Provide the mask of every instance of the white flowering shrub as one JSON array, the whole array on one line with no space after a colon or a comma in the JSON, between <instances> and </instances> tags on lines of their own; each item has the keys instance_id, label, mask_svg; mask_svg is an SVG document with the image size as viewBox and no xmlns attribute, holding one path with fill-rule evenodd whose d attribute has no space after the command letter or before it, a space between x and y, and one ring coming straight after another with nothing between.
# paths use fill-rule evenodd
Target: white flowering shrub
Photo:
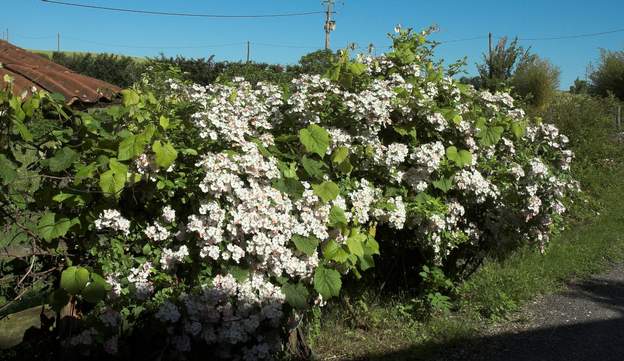
<instances>
[{"instance_id":1,"label":"white flowering shrub","mask_svg":"<svg viewBox=\"0 0 624 361\"><path fill-rule=\"evenodd\" d=\"M462 263L470 255L530 243L545 248L550 234L564 212L567 194L576 187L568 172L573 153L565 149L568 139L553 126L528 120L508 94L489 94L458 83L430 59L432 48L422 35L403 30L393 36L394 49L383 56L350 59L346 52L326 77L304 75L294 80L290 89L259 82L255 87L242 79L206 87L186 84L172 79L155 84L147 77L133 90L124 91L123 105L74 115L75 122L65 122L66 138L55 140L36 165L49 176L41 179L57 192L34 232L41 235L41 245L66 244L65 266L52 302L59 305L71 304L81 322L80 330L64 336L64 345L78 353L92 352L98 346L111 356L130 357L142 336L151 339L149 349L170 358L209 353L219 358L248 360L269 359L282 349L283 335L298 322L298 311L340 295L342 279L372 268L381 248L397 244L419 250L430 264ZM1 160L17 169L18 157L10 149ZM22 144L32 142L22 132Z\"/></svg>"}]
</instances>

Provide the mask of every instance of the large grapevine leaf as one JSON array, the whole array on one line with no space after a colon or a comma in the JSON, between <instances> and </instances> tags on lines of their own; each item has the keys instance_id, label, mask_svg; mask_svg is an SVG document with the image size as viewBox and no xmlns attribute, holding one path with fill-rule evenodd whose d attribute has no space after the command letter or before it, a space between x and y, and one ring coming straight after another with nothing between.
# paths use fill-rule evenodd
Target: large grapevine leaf
<instances>
[{"instance_id":1,"label":"large grapevine leaf","mask_svg":"<svg viewBox=\"0 0 624 361\"><path fill-rule=\"evenodd\" d=\"M329 146L330 137L328 132L324 129L317 125L313 124L305 128L300 130L299 134L299 138L301 142L309 153L317 153L320 157L324 157Z\"/></svg>"},{"instance_id":2,"label":"large grapevine leaf","mask_svg":"<svg viewBox=\"0 0 624 361\"><path fill-rule=\"evenodd\" d=\"M326 268L324 266L320 266L315 270L314 279L314 287L317 292L325 299L338 296L342 285L340 273L335 270Z\"/></svg>"},{"instance_id":3,"label":"large grapevine leaf","mask_svg":"<svg viewBox=\"0 0 624 361\"><path fill-rule=\"evenodd\" d=\"M170 142L168 142L163 144L161 141L155 141L152 146L152 149L156 155L155 159L157 165L163 168L168 168L174 162L177 157L177 152Z\"/></svg>"}]
</instances>

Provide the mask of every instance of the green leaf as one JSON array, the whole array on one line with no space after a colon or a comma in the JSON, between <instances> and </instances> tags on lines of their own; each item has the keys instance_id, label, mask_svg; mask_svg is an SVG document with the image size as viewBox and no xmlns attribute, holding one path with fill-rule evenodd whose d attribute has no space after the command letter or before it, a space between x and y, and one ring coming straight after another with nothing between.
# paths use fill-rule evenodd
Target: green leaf
<instances>
[{"instance_id":1,"label":"green leaf","mask_svg":"<svg viewBox=\"0 0 624 361\"><path fill-rule=\"evenodd\" d=\"M362 257L359 257L360 264L359 264L361 271L365 271L371 268L375 267L374 257L373 259L372 255L366 254Z\"/></svg>"},{"instance_id":2,"label":"green leaf","mask_svg":"<svg viewBox=\"0 0 624 361\"><path fill-rule=\"evenodd\" d=\"M477 134L477 136L480 140L480 143L484 146L491 146L496 145L501 138L504 128L499 126L489 127L484 126Z\"/></svg>"},{"instance_id":3,"label":"green leaf","mask_svg":"<svg viewBox=\"0 0 624 361\"><path fill-rule=\"evenodd\" d=\"M60 312L63 307L69 302L69 295L64 289L60 288L55 290L50 294L48 298L48 302L54 311Z\"/></svg>"},{"instance_id":4,"label":"green leaf","mask_svg":"<svg viewBox=\"0 0 624 361\"><path fill-rule=\"evenodd\" d=\"M85 165L81 164L76 166L77 171L74 177L74 183L75 185L79 185L81 184L83 180L87 179L92 178L95 171L98 165L94 162L87 165Z\"/></svg>"},{"instance_id":5,"label":"green leaf","mask_svg":"<svg viewBox=\"0 0 624 361\"><path fill-rule=\"evenodd\" d=\"M141 135L131 135L127 137L119 143L118 154L118 159L122 161L131 159L143 153L145 147L147 143L144 135L140 134Z\"/></svg>"},{"instance_id":6,"label":"green leaf","mask_svg":"<svg viewBox=\"0 0 624 361\"><path fill-rule=\"evenodd\" d=\"M299 283L295 284L287 283L282 286L281 289L285 296L288 304L297 309L307 309L307 302L309 295L307 288L303 284Z\"/></svg>"},{"instance_id":7,"label":"green leaf","mask_svg":"<svg viewBox=\"0 0 624 361\"><path fill-rule=\"evenodd\" d=\"M120 191L123 189L127 178L127 173L117 173L112 170L108 170L100 175L99 185L102 190L107 197L113 195L118 196Z\"/></svg>"},{"instance_id":8,"label":"green leaf","mask_svg":"<svg viewBox=\"0 0 624 361\"><path fill-rule=\"evenodd\" d=\"M343 226L343 227L347 226L347 221L346 216L344 212L344 210L339 207L334 205L332 207L330 211L329 218L329 225L333 227L339 226Z\"/></svg>"},{"instance_id":9,"label":"green leaf","mask_svg":"<svg viewBox=\"0 0 624 361\"><path fill-rule=\"evenodd\" d=\"M320 184L313 184L312 187L316 195L320 197L323 202L326 203L335 199L339 194L339 188L334 182L330 181L326 181Z\"/></svg>"},{"instance_id":10,"label":"green leaf","mask_svg":"<svg viewBox=\"0 0 624 361\"><path fill-rule=\"evenodd\" d=\"M453 184L453 178L447 178L443 177L438 180L432 182L432 183L435 188L439 189L445 193L449 191L452 188Z\"/></svg>"},{"instance_id":11,"label":"green leaf","mask_svg":"<svg viewBox=\"0 0 624 361\"><path fill-rule=\"evenodd\" d=\"M459 152L455 146L451 146L446 149L446 154L447 158L455 163L460 167L464 167L472 163L472 155L469 151L465 150L459 150Z\"/></svg>"},{"instance_id":12,"label":"green leaf","mask_svg":"<svg viewBox=\"0 0 624 361\"><path fill-rule=\"evenodd\" d=\"M330 137L328 132L324 129L317 125L313 124L305 128L300 130L299 134L299 138L301 142L304 146L308 152L318 154L322 158L324 157L327 150L329 146Z\"/></svg>"},{"instance_id":13,"label":"green leaf","mask_svg":"<svg viewBox=\"0 0 624 361\"><path fill-rule=\"evenodd\" d=\"M115 172L116 173L123 174L127 174L128 172L128 166L120 162L114 158L110 158L112 159L109 159L109 168Z\"/></svg>"},{"instance_id":14,"label":"green leaf","mask_svg":"<svg viewBox=\"0 0 624 361\"><path fill-rule=\"evenodd\" d=\"M346 242L348 248L351 253L361 258L364 254L363 241L365 241L368 236L357 231L352 233Z\"/></svg>"},{"instance_id":15,"label":"green leaf","mask_svg":"<svg viewBox=\"0 0 624 361\"><path fill-rule=\"evenodd\" d=\"M72 148L64 147L62 149L58 150L55 154L49 161L49 169L53 172L59 172L64 170L70 167L75 161L79 159L78 153L71 149Z\"/></svg>"},{"instance_id":16,"label":"green leaf","mask_svg":"<svg viewBox=\"0 0 624 361\"><path fill-rule=\"evenodd\" d=\"M153 150L156 156L156 164L163 168L168 168L174 162L177 157L177 152L173 146L168 142L164 144L160 141L155 141L152 146L152 150Z\"/></svg>"},{"instance_id":17,"label":"green leaf","mask_svg":"<svg viewBox=\"0 0 624 361\"><path fill-rule=\"evenodd\" d=\"M56 216L55 213L49 212L45 212L39 220L37 227L39 235L46 241L49 242L56 238L64 236L68 231L74 223L67 218L63 218L55 221Z\"/></svg>"},{"instance_id":18,"label":"green leaf","mask_svg":"<svg viewBox=\"0 0 624 361\"><path fill-rule=\"evenodd\" d=\"M336 168L337 170L345 174L350 174L353 169L353 167L350 161L348 159L340 163Z\"/></svg>"},{"instance_id":19,"label":"green leaf","mask_svg":"<svg viewBox=\"0 0 624 361\"><path fill-rule=\"evenodd\" d=\"M133 90L129 89L125 89L121 91L122 97L122 104L125 106L129 106L138 104L140 100L138 93Z\"/></svg>"},{"instance_id":20,"label":"green leaf","mask_svg":"<svg viewBox=\"0 0 624 361\"><path fill-rule=\"evenodd\" d=\"M297 170L297 165L295 162L287 163L280 161L278 163L278 167L285 178L292 178L297 179L296 168Z\"/></svg>"},{"instance_id":21,"label":"green leaf","mask_svg":"<svg viewBox=\"0 0 624 361\"><path fill-rule=\"evenodd\" d=\"M78 282L76 277L76 273L79 268L75 266L71 266L62 272L60 282L60 287L70 294L79 294L82 288Z\"/></svg>"},{"instance_id":22,"label":"green leaf","mask_svg":"<svg viewBox=\"0 0 624 361\"><path fill-rule=\"evenodd\" d=\"M15 165L3 154L0 154L0 177L2 180L4 185L7 185L15 180L17 174Z\"/></svg>"},{"instance_id":23,"label":"green leaf","mask_svg":"<svg viewBox=\"0 0 624 361\"><path fill-rule=\"evenodd\" d=\"M293 178L281 178L278 180L273 181L272 186L277 189L284 193L289 195L295 201L301 198L303 193L305 189L301 182Z\"/></svg>"},{"instance_id":24,"label":"green leaf","mask_svg":"<svg viewBox=\"0 0 624 361\"><path fill-rule=\"evenodd\" d=\"M347 147L341 146L334 150L334 151L331 158L333 163L338 164L340 164L346 160L349 154L349 150Z\"/></svg>"},{"instance_id":25,"label":"green leaf","mask_svg":"<svg viewBox=\"0 0 624 361\"><path fill-rule=\"evenodd\" d=\"M323 256L325 259L334 261L340 263L344 263L348 258L348 254L338 243L333 240L329 240L329 241L325 243L322 247Z\"/></svg>"},{"instance_id":26,"label":"green leaf","mask_svg":"<svg viewBox=\"0 0 624 361\"><path fill-rule=\"evenodd\" d=\"M357 76L360 75L365 72L366 68L366 67L364 64L355 62L350 62L347 67L350 72Z\"/></svg>"},{"instance_id":27,"label":"green leaf","mask_svg":"<svg viewBox=\"0 0 624 361\"><path fill-rule=\"evenodd\" d=\"M292 241L294 242L297 249L307 255L310 256L315 252L320 242L316 237L306 237L296 234L292 236Z\"/></svg>"},{"instance_id":28,"label":"green leaf","mask_svg":"<svg viewBox=\"0 0 624 361\"><path fill-rule=\"evenodd\" d=\"M325 173L322 169L326 167L325 163L311 159L305 156L303 156L301 160L302 165L305 170L310 176L315 178L322 179Z\"/></svg>"},{"instance_id":29,"label":"green leaf","mask_svg":"<svg viewBox=\"0 0 624 361\"><path fill-rule=\"evenodd\" d=\"M77 267L76 272L75 270L75 275L77 286L81 289L83 289L89 281L90 277L90 272L86 269L82 267Z\"/></svg>"},{"instance_id":30,"label":"green leaf","mask_svg":"<svg viewBox=\"0 0 624 361\"><path fill-rule=\"evenodd\" d=\"M511 123L511 129L515 136L519 139L523 137L526 131L526 126L525 122L519 121Z\"/></svg>"},{"instance_id":31,"label":"green leaf","mask_svg":"<svg viewBox=\"0 0 624 361\"><path fill-rule=\"evenodd\" d=\"M81 293L86 301L92 303L96 303L104 299L107 293L107 284L105 280L99 275L95 273L90 273L91 279Z\"/></svg>"},{"instance_id":32,"label":"green leaf","mask_svg":"<svg viewBox=\"0 0 624 361\"><path fill-rule=\"evenodd\" d=\"M31 133L26 126L22 121L25 116L24 112L20 108L15 115L13 119L13 124L17 129L20 135L24 141L31 142L33 141L33 137Z\"/></svg>"},{"instance_id":33,"label":"green leaf","mask_svg":"<svg viewBox=\"0 0 624 361\"><path fill-rule=\"evenodd\" d=\"M342 285L340 273L335 270L326 268L322 266L316 268L314 276L314 287L317 292L325 299L339 296L340 290Z\"/></svg>"},{"instance_id":34,"label":"green leaf","mask_svg":"<svg viewBox=\"0 0 624 361\"><path fill-rule=\"evenodd\" d=\"M61 192L53 197L52 200L61 203L66 200L73 197L75 195L73 194L67 193L63 193Z\"/></svg>"},{"instance_id":35,"label":"green leaf","mask_svg":"<svg viewBox=\"0 0 624 361\"><path fill-rule=\"evenodd\" d=\"M170 122L168 118L164 116L161 115L159 121L160 126L165 130L169 128Z\"/></svg>"},{"instance_id":36,"label":"green leaf","mask_svg":"<svg viewBox=\"0 0 624 361\"><path fill-rule=\"evenodd\" d=\"M378 255L380 254L379 245L377 241L371 236L369 236L364 244L364 251L365 255L367 254L371 255L375 254Z\"/></svg>"}]
</instances>

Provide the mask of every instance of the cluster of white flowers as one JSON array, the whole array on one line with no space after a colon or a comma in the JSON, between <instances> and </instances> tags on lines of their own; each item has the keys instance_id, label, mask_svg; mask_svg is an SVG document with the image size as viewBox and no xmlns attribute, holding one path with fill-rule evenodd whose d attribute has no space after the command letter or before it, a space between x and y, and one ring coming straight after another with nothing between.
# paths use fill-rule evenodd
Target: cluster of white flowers
<instances>
[{"instance_id":1,"label":"cluster of white flowers","mask_svg":"<svg viewBox=\"0 0 624 361\"><path fill-rule=\"evenodd\" d=\"M424 144L415 149L411 155L411 159L424 168L428 173L432 173L438 169L442 160L443 160L445 153L445 147L441 142L437 141L436 142Z\"/></svg>"},{"instance_id":2,"label":"cluster of white flowers","mask_svg":"<svg viewBox=\"0 0 624 361\"><path fill-rule=\"evenodd\" d=\"M163 209L162 216L165 222L170 223L174 222L176 217L176 213L174 209L169 206L165 206Z\"/></svg>"},{"instance_id":3,"label":"cluster of white flowers","mask_svg":"<svg viewBox=\"0 0 624 361\"><path fill-rule=\"evenodd\" d=\"M348 195L353 206L352 212L355 219L360 224L364 224L368 222L372 204L378 199L378 191L365 179L361 179L359 182L359 187Z\"/></svg>"},{"instance_id":4,"label":"cluster of white flowers","mask_svg":"<svg viewBox=\"0 0 624 361\"><path fill-rule=\"evenodd\" d=\"M131 268L127 277L128 282L134 286L135 297L140 300L144 300L148 298L154 291L154 287L153 282L149 281L150 274L154 271L151 262L146 262L139 267Z\"/></svg>"},{"instance_id":5,"label":"cluster of white flowers","mask_svg":"<svg viewBox=\"0 0 624 361\"><path fill-rule=\"evenodd\" d=\"M469 169L471 170L462 169L455 176L456 187L460 190L467 191L476 197L476 203L483 203L488 199L497 199L499 195L497 186L489 181L476 169Z\"/></svg>"},{"instance_id":6,"label":"cluster of white flowers","mask_svg":"<svg viewBox=\"0 0 624 361\"><path fill-rule=\"evenodd\" d=\"M179 251L174 251L168 248L164 248L160 260L162 270L170 270L174 268L176 264L182 262L183 258L189 256L188 246L183 245L177 250Z\"/></svg>"},{"instance_id":7,"label":"cluster of white flowers","mask_svg":"<svg viewBox=\"0 0 624 361\"><path fill-rule=\"evenodd\" d=\"M429 123L433 125L435 130L439 132L441 132L445 130L448 126L448 122L447 121L443 115L439 113L435 113L428 115L426 118Z\"/></svg>"},{"instance_id":8,"label":"cluster of white flowers","mask_svg":"<svg viewBox=\"0 0 624 361\"><path fill-rule=\"evenodd\" d=\"M166 240L171 237L169 230L156 221L154 224L149 226L145 229L144 233L146 237L153 241L162 241Z\"/></svg>"},{"instance_id":9,"label":"cluster of white flowers","mask_svg":"<svg viewBox=\"0 0 624 361\"><path fill-rule=\"evenodd\" d=\"M119 211L112 209L108 209L103 211L94 223L97 230L109 229L123 233L124 235L128 235L130 232L130 222L127 218L122 217Z\"/></svg>"}]
</instances>

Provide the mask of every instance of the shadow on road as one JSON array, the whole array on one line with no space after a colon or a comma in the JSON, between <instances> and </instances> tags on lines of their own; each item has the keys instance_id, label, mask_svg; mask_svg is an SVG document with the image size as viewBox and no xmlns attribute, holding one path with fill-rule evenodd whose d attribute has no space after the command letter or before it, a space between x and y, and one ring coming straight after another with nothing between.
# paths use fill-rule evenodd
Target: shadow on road
<instances>
[{"instance_id":1,"label":"shadow on road","mask_svg":"<svg viewBox=\"0 0 624 361\"><path fill-rule=\"evenodd\" d=\"M601 279L593 279L572 285L569 291L559 295L552 296L548 303L548 311L540 315L538 307L534 322L538 326L533 329L482 337L478 336L464 340L457 341L452 344L436 344L410 348L387 354L371 355L358 359L370 361L433 360L448 361L452 360L517 361L624 361L624 282ZM559 320L551 308L558 304L561 315L565 313L567 317L578 316L577 321L566 323L564 319ZM435 351L433 358L430 351L433 347Z\"/></svg>"}]
</instances>

